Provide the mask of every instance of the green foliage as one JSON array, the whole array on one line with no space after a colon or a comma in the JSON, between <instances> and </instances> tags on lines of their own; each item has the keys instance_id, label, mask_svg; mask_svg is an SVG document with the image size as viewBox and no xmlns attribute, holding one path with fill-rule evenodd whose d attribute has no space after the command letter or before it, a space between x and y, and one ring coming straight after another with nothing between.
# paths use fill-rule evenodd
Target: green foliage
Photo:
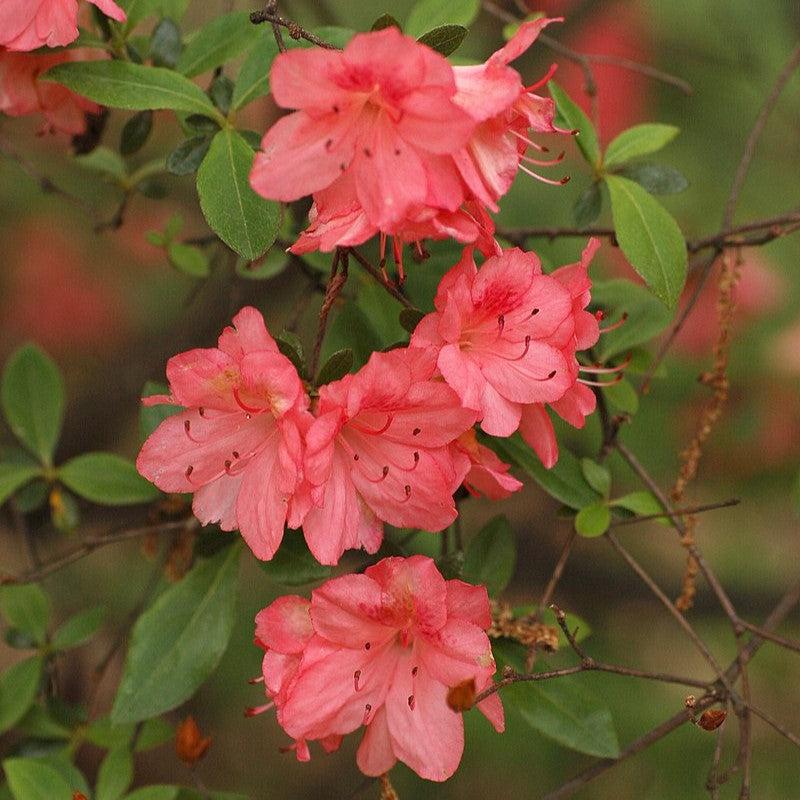
<instances>
[{"instance_id":1,"label":"green foliage","mask_svg":"<svg viewBox=\"0 0 800 800\"><path fill-rule=\"evenodd\" d=\"M193 77L213 69L236 57L254 44L261 34L258 28L250 22L248 12L236 11L224 15L215 17L194 35L190 39L182 52L177 64L177 70L188 77Z\"/></svg>"},{"instance_id":2,"label":"green foliage","mask_svg":"<svg viewBox=\"0 0 800 800\"><path fill-rule=\"evenodd\" d=\"M604 466L589 458L584 458L580 460L581 470L586 481L596 492L605 498L609 497L611 486L611 475L608 469Z\"/></svg>"},{"instance_id":3,"label":"green foliage","mask_svg":"<svg viewBox=\"0 0 800 800\"><path fill-rule=\"evenodd\" d=\"M76 648L86 643L95 635L102 625L106 616L104 607L98 606L79 613L70 618L54 633L51 644L54 650L64 650Z\"/></svg>"},{"instance_id":4,"label":"green foliage","mask_svg":"<svg viewBox=\"0 0 800 800\"><path fill-rule=\"evenodd\" d=\"M433 29L419 37L419 41L434 50L445 56L448 56L457 50L462 43L468 32L468 30L465 26L449 24L440 26Z\"/></svg>"},{"instance_id":5,"label":"green foliage","mask_svg":"<svg viewBox=\"0 0 800 800\"><path fill-rule=\"evenodd\" d=\"M14 800L70 800L74 788L67 781L55 768L49 764L33 758L8 758L1 763Z\"/></svg>"},{"instance_id":6,"label":"green foliage","mask_svg":"<svg viewBox=\"0 0 800 800\"><path fill-rule=\"evenodd\" d=\"M128 120L122 130L120 138L120 153L123 155L130 155L135 153L143 147L149 137L152 130L153 114L152 110L140 111Z\"/></svg>"},{"instance_id":7,"label":"green foliage","mask_svg":"<svg viewBox=\"0 0 800 800\"><path fill-rule=\"evenodd\" d=\"M34 462L28 461L26 456L25 460L11 461L0 461L0 506L18 490L41 473L41 467Z\"/></svg>"},{"instance_id":8,"label":"green foliage","mask_svg":"<svg viewBox=\"0 0 800 800\"><path fill-rule=\"evenodd\" d=\"M210 265L209 260L203 250L196 246L178 242L173 242L167 246L167 253L170 264L179 271L194 278L207 278L210 273Z\"/></svg>"},{"instance_id":9,"label":"green foliage","mask_svg":"<svg viewBox=\"0 0 800 800\"><path fill-rule=\"evenodd\" d=\"M44 659L40 656L33 656L15 664L0 675L0 734L10 729L23 717L33 704L42 676L44 665Z\"/></svg>"},{"instance_id":10,"label":"green foliage","mask_svg":"<svg viewBox=\"0 0 800 800\"><path fill-rule=\"evenodd\" d=\"M623 252L633 267L643 278L652 292L670 308L676 305L686 280L687 260L686 244L683 235L673 217L638 184L616 175L607 175L605 179L610 195L616 237Z\"/></svg>"},{"instance_id":11,"label":"green foliage","mask_svg":"<svg viewBox=\"0 0 800 800\"><path fill-rule=\"evenodd\" d=\"M180 30L172 19L166 18L160 21L153 31L150 42L150 54L155 66L161 66L169 68L175 68L181 55L183 45Z\"/></svg>"},{"instance_id":12,"label":"green foliage","mask_svg":"<svg viewBox=\"0 0 800 800\"><path fill-rule=\"evenodd\" d=\"M169 153L166 159L166 168L172 175L181 176L195 173L208 153L213 137L207 134L202 134L186 140Z\"/></svg>"},{"instance_id":13,"label":"green foliage","mask_svg":"<svg viewBox=\"0 0 800 800\"><path fill-rule=\"evenodd\" d=\"M60 434L64 410L64 392L63 381L57 366L46 354L33 344L27 344L16 350L7 361L0 384L0 400L6 420L12 432L24 445L46 465L51 465L55 448Z\"/></svg>"},{"instance_id":14,"label":"green foliage","mask_svg":"<svg viewBox=\"0 0 800 800\"><path fill-rule=\"evenodd\" d=\"M269 73L273 62L278 53L277 44L270 31L262 30L261 35L247 55L240 68L232 97L232 109L237 110L247 105L258 98L268 94L270 90Z\"/></svg>"},{"instance_id":15,"label":"green foliage","mask_svg":"<svg viewBox=\"0 0 800 800\"><path fill-rule=\"evenodd\" d=\"M610 501L610 505L614 507L619 507L631 512L638 516L646 516L656 514L661 514L665 511L661 504L651 492L647 491L635 491ZM668 517L664 517L654 521L667 526L671 525Z\"/></svg>"},{"instance_id":16,"label":"green foliage","mask_svg":"<svg viewBox=\"0 0 800 800\"><path fill-rule=\"evenodd\" d=\"M279 247L272 247L265 256L257 261L248 261L244 259L238 259L236 267L236 272L238 276L247 280L266 280L277 276L284 272L289 263L289 256Z\"/></svg>"},{"instance_id":17,"label":"green foliage","mask_svg":"<svg viewBox=\"0 0 800 800\"><path fill-rule=\"evenodd\" d=\"M609 143L604 156L604 165L606 169L619 166L635 158L650 154L661 149L674 139L680 132L679 128L670 125L649 123L637 125L622 132Z\"/></svg>"},{"instance_id":18,"label":"green foliage","mask_svg":"<svg viewBox=\"0 0 800 800\"><path fill-rule=\"evenodd\" d=\"M176 800L180 791L179 787L163 785L155 785L138 789L126 796L125 800Z\"/></svg>"},{"instance_id":19,"label":"green foliage","mask_svg":"<svg viewBox=\"0 0 800 800\"><path fill-rule=\"evenodd\" d=\"M119 4L126 12L127 20L122 29L126 34L142 21L151 16L157 15L178 20L182 17L190 0L119 0Z\"/></svg>"},{"instance_id":20,"label":"green foliage","mask_svg":"<svg viewBox=\"0 0 800 800\"><path fill-rule=\"evenodd\" d=\"M520 467L529 475L549 494L562 503L577 510L598 500L597 495L587 482L582 472L580 463L574 455L562 447L557 463L550 469L545 469L531 449L524 443L519 435L515 435L507 439L492 439L487 443L502 456Z\"/></svg>"},{"instance_id":21,"label":"green foliage","mask_svg":"<svg viewBox=\"0 0 800 800\"><path fill-rule=\"evenodd\" d=\"M402 26L391 14L385 13L376 19L371 28L372 31L382 30L390 27L394 27L402 31Z\"/></svg>"},{"instance_id":22,"label":"green foliage","mask_svg":"<svg viewBox=\"0 0 800 800\"><path fill-rule=\"evenodd\" d=\"M158 426L164 419L182 410L180 406L165 404L146 406L142 404L139 411L140 435L142 440L146 439ZM142 390L142 398L156 395L169 395L169 387L165 384L147 381Z\"/></svg>"},{"instance_id":23,"label":"green foliage","mask_svg":"<svg viewBox=\"0 0 800 800\"><path fill-rule=\"evenodd\" d=\"M681 172L669 166L653 163L638 163L625 166L617 171L618 175L636 182L651 194L660 195L676 194L685 191L690 184Z\"/></svg>"},{"instance_id":24,"label":"green foliage","mask_svg":"<svg viewBox=\"0 0 800 800\"><path fill-rule=\"evenodd\" d=\"M72 459L59 468L58 475L60 480L75 493L92 502L103 505L125 505L150 502L160 496L160 492L150 483L139 475L133 463L115 454L98 452L83 454Z\"/></svg>"},{"instance_id":25,"label":"green foliage","mask_svg":"<svg viewBox=\"0 0 800 800\"><path fill-rule=\"evenodd\" d=\"M305 375L306 371L306 363L302 343L298 336L293 331L283 330L276 338L276 343L280 352L289 359L298 371L299 375Z\"/></svg>"},{"instance_id":26,"label":"green foliage","mask_svg":"<svg viewBox=\"0 0 800 800\"><path fill-rule=\"evenodd\" d=\"M505 589L513 576L516 563L516 548L511 524L504 515L498 515L488 522L468 543L465 551L462 575L466 581L476 584L485 584L491 597L497 596Z\"/></svg>"},{"instance_id":27,"label":"green foliage","mask_svg":"<svg viewBox=\"0 0 800 800\"><path fill-rule=\"evenodd\" d=\"M409 333L413 333L419 323L424 318L425 314L417 309L403 308L399 315L399 321L402 327Z\"/></svg>"},{"instance_id":28,"label":"green foliage","mask_svg":"<svg viewBox=\"0 0 800 800\"><path fill-rule=\"evenodd\" d=\"M281 208L279 204L262 198L253 191L249 183L249 175L255 154L242 136L232 129L226 128L216 134L197 174L197 186L201 208L210 227L229 247L247 259L254 260L267 250L275 240L281 221Z\"/></svg>"},{"instance_id":29,"label":"green foliage","mask_svg":"<svg viewBox=\"0 0 800 800\"><path fill-rule=\"evenodd\" d=\"M240 549L238 545L225 548L210 558L198 562L184 579L167 589L137 621L134 627L123 675L112 710L111 717L114 723L137 722L174 708L192 696L214 670L227 647L235 619L238 566Z\"/></svg>"},{"instance_id":30,"label":"green foliage","mask_svg":"<svg viewBox=\"0 0 800 800\"><path fill-rule=\"evenodd\" d=\"M605 503L597 502L580 509L575 519L575 530L582 536L590 538L600 536L606 532L611 522L611 515L609 507Z\"/></svg>"},{"instance_id":31,"label":"green foliage","mask_svg":"<svg viewBox=\"0 0 800 800\"><path fill-rule=\"evenodd\" d=\"M599 182L593 181L591 185L584 190L579 196L574 205L573 212L575 223L579 228L589 227L596 222L602 211L602 194Z\"/></svg>"},{"instance_id":32,"label":"green foliage","mask_svg":"<svg viewBox=\"0 0 800 800\"><path fill-rule=\"evenodd\" d=\"M340 309L329 326L323 344L321 355L323 361L327 361L335 352L348 348L352 349L354 356L354 367L359 368L365 364L373 352L382 349L383 343L371 320L354 301L348 301Z\"/></svg>"},{"instance_id":33,"label":"green foliage","mask_svg":"<svg viewBox=\"0 0 800 800\"><path fill-rule=\"evenodd\" d=\"M271 580L286 586L301 586L306 584L320 581L330 577L332 571L329 566L321 565L313 556L308 549L301 533L297 532L286 532L280 547L272 559L264 562L259 561L259 565L263 571Z\"/></svg>"},{"instance_id":34,"label":"green foliage","mask_svg":"<svg viewBox=\"0 0 800 800\"><path fill-rule=\"evenodd\" d=\"M316 385L321 386L339 380L352 370L354 362L353 349L347 348L334 352L320 369L316 379Z\"/></svg>"},{"instance_id":35,"label":"green foliage","mask_svg":"<svg viewBox=\"0 0 800 800\"><path fill-rule=\"evenodd\" d=\"M617 382L609 382L602 390L609 403L617 409L621 411L632 415L638 412L639 404L639 397L631 382L626 379L623 379Z\"/></svg>"},{"instance_id":36,"label":"green foliage","mask_svg":"<svg viewBox=\"0 0 800 800\"><path fill-rule=\"evenodd\" d=\"M557 83L551 80L548 84L549 91L556 104L558 115L558 124L563 127L578 131L576 142L585 159L593 168L598 169L601 162L601 151L597 135L593 125L587 116Z\"/></svg>"},{"instance_id":37,"label":"green foliage","mask_svg":"<svg viewBox=\"0 0 800 800\"><path fill-rule=\"evenodd\" d=\"M106 147L100 146L88 154L76 156L75 161L81 166L87 169L97 171L115 179L118 183L124 181L128 176L127 168L125 163L118 153Z\"/></svg>"},{"instance_id":38,"label":"green foliage","mask_svg":"<svg viewBox=\"0 0 800 800\"><path fill-rule=\"evenodd\" d=\"M132 752L126 747L119 747L109 751L99 767L96 786L96 800L120 800L132 782L134 766Z\"/></svg>"},{"instance_id":39,"label":"green foliage","mask_svg":"<svg viewBox=\"0 0 800 800\"><path fill-rule=\"evenodd\" d=\"M73 91L102 105L130 110L165 109L218 116L217 112L210 100L201 89L185 77L169 69L145 66L118 60L75 62L56 65L39 79L60 83Z\"/></svg>"},{"instance_id":40,"label":"green foliage","mask_svg":"<svg viewBox=\"0 0 800 800\"><path fill-rule=\"evenodd\" d=\"M30 635L37 643L42 644L46 639L51 610L49 598L37 584L29 583L28 584L10 585L0 587L0 611L7 624Z\"/></svg>"},{"instance_id":41,"label":"green foliage","mask_svg":"<svg viewBox=\"0 0 800 800\"><path fill-rule=\"evenodd\" d=\"M405 25L405 31L409 36L418 37L441 26L452 24L468 27L474 22L478 15L480 8L480 0L450 0L444 3L439 0L418 0L412 8Z\"/></svg>"}]
</instances>

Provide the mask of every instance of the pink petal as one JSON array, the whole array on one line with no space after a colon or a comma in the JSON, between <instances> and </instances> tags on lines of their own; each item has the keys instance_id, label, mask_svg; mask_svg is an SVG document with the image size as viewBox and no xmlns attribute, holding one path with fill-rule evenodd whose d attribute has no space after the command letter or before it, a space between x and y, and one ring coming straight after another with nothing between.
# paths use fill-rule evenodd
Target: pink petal
<instances>
[{"instance_id":1,"label":"pink petal","mask_svg":"<svg viewBox=\"0 0 800 800\"><path fill-rule=\"evenodd\" d=\"M196 490L192 502L193 513L203 525L217 523L223 531L232 531L238 529L238 523L236 515L236 501L241 485L244 473L232 476L224 475Z\"/></svg>"},{"instance_id":2,"label":"pink petal","mask_svg":"<svg viewBox=\"0 0 800 800\"><path fill-rule=\"evenodd\" d=\"M582 384L576 383L563 397L551 404L554 411L566 421L578 429L583 427L587 416L594 412L596 405L596 396L590 388Z\"/></svg>"},{"instance_id":3,"label":"pink petal","mask_svg":"<svg viewBox=\"0 0 800 800\"><path fill-rule=\"evenodd\" d=\"M492 353L481 352L481 371L487 382L502 396L510 401L519 403L550 402L561 397L572 382L568 366L560 351L543 342L531 341L527 343L499 340Z\"/></svg>"},{"instance_id":4,"label":"pink petal","mask_svg":"<svg viewBox=\"0 0 800 800\"><path fill-rule=\"evenodd\" d=\"M241 309L232 320L233 325L225 328L219 338L218 343L219 349L238 361L246 354L259 351L278 352L277 344L267 330L262 313L254 308L249 306Z\"/></svg>"},{"instance_id":5,"label":"pink petal","mask_svg":"<svg viewBox=\"0 0 800 800\"><path fill-rule=\"evenodd\" d=\"M444 627L419 645L418 653L425 670L433 679L448 686L454 686L474 677L478 685L482 684L494 673L496 668L488 638L484 630L466 620L450 617Z\"/></svg>"},{"instance_id":6,"label":"pink petal","mask_svg":"<svg viewBox=\"0 0 800 800\"><path fill-rule=\"evenodd\" d=\"M397 760L392 748L392 743L388 725L386 709L384 704L377 712L367 727L356 754L357 765L364 774L377 777L384 774L395 765Z\"/></svg>"},{"instance_id":7,"label":"pink petal","mask_svg":"<svg viewBox=\"0 0 800 800\"><path fill-rule=\"evenodd\" d=\"M320 48L290 50L280 54L274 60L270 75L270 88L275 102L284 108L299 109L307 109L316 116L331 112L335 106L342 110L352 98L352 94L337 86L335 78L342 70L342 57L340 53Z\"/></svg>"},{"instance_id":8,"label":"pink petal","mask_svg":"<svg viewBox=\"0 0 800 800\"><path fill-rule=\"evenodd\" d=\"M256 637L264 646L285 654L301 653L314 633L310 615L311 604L308 600L297 595L286 595L279 598L258 613L255 619L256 625Z\"/></svg>"},{"instance_id":9,"label":"pink petal","mask_svg":"<svg viewBox=\"0 0 800 800\"><path fill-rule=\"evenodd\" d=\"M303 390L299 376L295 367L285 356L278 352L252 352L243 357L240 365L241 377L241 402L248 407L268 408L274 417L279 418L295 405Z\"/></svg>"},{"instance_id":10,"label":"pink petal","mask_svg":"<svg viewBox=\"0 0 800 800\"><path fill-rule=\"evenodd\" d=\"M488 719L498 733L504 732L505 727L504 711L499 693L495 692L476 705L478 709ZM478 691L483 691L484 686Z\"/></svg>"},{"instance_id":11,"label":"pink petal","mask_svg":"<svg viewBox=\"0 0 800 800\"><path fill-rule=\"evenodd\" d=\"M174 402L187 407L206 407L223 411L241 411L234 398L232 391L238 377L238 366L230 356L217 349L195 349L175 355L167 363L166 372Z\"/></svg>"},{"instance_id":12,"label":"pink petal","mask_svg":"<svg viewBox=\"0 0 800 800\"><path fill-rule=\"evenodd\" d=\"M491 626L491 616L487 591L485 585L476 586L457 579L447 581L447 611L449 617L461 619L471 623L484 630Z\"/></svg>"},{"instance_id":13,"label":"pink petal","mask_svg":"<svg viewBox=\"0 0 800 800\"><path fill-rule=\"evenodd\" d=\"M557 463L559 450L552 422L543 404L531 404L523 407L522 417L519 430L526 443L534 450L544 466L549 469Z\"/></svg>"},{"instance_id":14,"label":"pink petal","mask_svg":"<svg viewBox=\"0 0 800 800\"><path fill-rule=\"evenodd\" d=\"M521 24L512 38L500 49L491 56L488 63L492 64L505 65L518 58L527 51L545 27L554 22L562 22L563 18L542 18L536 20L525 22Z\"/></svg>"},{"instance_id":15,"label":"pink petal","mask_svg":"<svg viewBox=\"0 0 800 800\"><path fill-rule=\"evenodd\" d=\"M465 407L477 410L483 409L483 397L486 385L486 379L480 367L473 358L466 354L456 345L446 345L441 349L437 363L447 384L455 390Z\"/></svg>"},{"instance_id":16,"label":"pink petal","mask_svg":"<svg viewBox=\"0 0 800 800\"><path fill-rule=\"evenodd\" d=\"M119 22L125 22L127 18L123 9L111 0L90 0L93 4L103 12L107 16Z\"/></svg>"},{"instance_id":17,"label":"pink petal","mask_svg":"<svg viewBox=\"0 0 800 800\"><path fill-rule=\"evenodd\" d=\"M500 394L489 382L485 383L481 402L483 410L483 415L481 421L481 427L485 432L495 436L508 437L518 428L522 411L520 404L509 400Z\"/></svg>"}]
</instances>

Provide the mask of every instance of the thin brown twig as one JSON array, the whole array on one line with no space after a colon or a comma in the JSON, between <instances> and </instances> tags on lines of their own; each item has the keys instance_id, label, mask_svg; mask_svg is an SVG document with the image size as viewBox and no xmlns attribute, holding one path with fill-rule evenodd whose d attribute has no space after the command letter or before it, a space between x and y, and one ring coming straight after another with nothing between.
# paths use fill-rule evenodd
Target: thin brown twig
<instances>
[{"instance_id":1,"label":"thin brown twig","mask_svg":"<svg viewBox=\"0 0 800 800\"><path fill-rule=\"evenodd\" d=\"M768 714L759 708L752 705L748 705L748 710L754 715L760 718L795 746L800 748L800 736L795 734Z\"/></svg>"},{"instance_id":2,"label":"thin brown twig","mask_svg":"<svg viewBox=\"0 0 800 800\"><path fill-rule=\"evenodd\" d=\"M276 33L276 40L281 51L285 51L286 47L280 33L280 28L285 28L291 38L296 40L303 39L319 47L327 49L336 50L340 48L305 29L294 21L281 17L276 12L278 3L270 2L262 11L255 11L250 14L250 20L252 24L270 23Z\"/></svg>"},{"instance_id":3,"label":"thin brown twig","mask_svg":"<svg viewBox=\"0 0 800 800\"><path fill-rule=\"evenodd\" d=\"M800 641L788 639L768 631L758 626L748 622L740 618L739 622L742 627L758 635L759 637L783 647L792 650L796 652L800 652Z\"/></svg>"},{"instance_id":4,"label":"thin brown twig","mask_svg":"<svg viewBox=\"0 0 800 800\"><path fill-rule=\"evenodd\" d=\"M372 264L356 249L351 247L348 251L365 271L372 277L396 300L402 304L405 308L413 310L418 310L414 305L403 293L397 286L385 279L381 271Z\"/></svg>"},{"instance_id":5,"label":"thin brown twig","mask_svg":"<svg viewBox=\"0 0 800 800\"><path fill-rule=\"evenodd\" d=\"M313 381L317 372L321 350L326 331L329 314L348 278L348 254L346 249L337 248L333 256L330 275L322 305L320 310L317 334L315 341L312 358L309 367L309 374Z\"/></svg>"},{"instance_id":6,"label":"thin brown twig","mask_svg":"<svg viewBox=\"0 0 800 800\"><path fill-rule=\"evenodd\" d=\"M675 517L690 514L694 514L736 506L741 502L737 499L729 499L729 500L713 503L678 509L674 509L660 513L636 516L630 518L618 520L611 523L609 527L618 527L635 524L651 520Z\"/></svg>"}]
</instances>

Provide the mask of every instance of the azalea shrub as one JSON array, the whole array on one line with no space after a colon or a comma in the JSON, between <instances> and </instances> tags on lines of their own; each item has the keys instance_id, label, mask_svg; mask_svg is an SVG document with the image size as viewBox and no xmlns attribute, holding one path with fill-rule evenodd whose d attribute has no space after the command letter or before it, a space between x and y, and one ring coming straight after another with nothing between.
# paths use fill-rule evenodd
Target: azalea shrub
<instances>
[{"instance_id":1,"label":"azalea shrub","mask_svg":"<svg viewBox=\"0 0 800 800\"><path fill-rule=\"evenodd\" d=\"M762 724L789 749L800 742L761 685L800 645L782 625L800 601L796 580L761 551L787 546L779 525L708 545L708 526L726 537L746 514L750 478L781 474L781 497L763 503L779 520L791 513L785 477L797 470L797 323L770 333L772 368L756 344L736 360L741 327L780 317L793 285L757 248L788 254L800 222L785 165L771 179L782 202L740 219L737 212L760 141L800 62L800 50L774 45L784 62L763 67L758 98L724 123L738 153L724 170L693 144L680 153L675 103L653 111L652 88L704 112L687 79L654 65L645 3L418 1L401 10L273 1L260 8L185 0L2 0L0 27L0 154L29 193L70 216L32 218L9 238L5 362L1 382L0 491L4 516L0 604L9 656L0 673L1 800L240 800L245 797L478 797L502 791L521 797L696 796L785 797L796 753L770 752ZM673 732L683 743L671 755L659 749L639 771L627 761ZM748 441L740 431L757 403L769 420ZM760 23L778 38L786 19L769 12ZM708 35L709 22L700 19L686 36Z\"/></svg>"}]
</instances>

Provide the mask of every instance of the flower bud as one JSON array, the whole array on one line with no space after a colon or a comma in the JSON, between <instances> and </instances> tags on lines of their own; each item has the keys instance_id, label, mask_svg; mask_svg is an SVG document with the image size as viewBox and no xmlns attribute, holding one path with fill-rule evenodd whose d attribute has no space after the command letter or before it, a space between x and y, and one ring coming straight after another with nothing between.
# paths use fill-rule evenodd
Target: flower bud
<instances>
[{"instance_id":1,"label":"flower bud","mask_svg":"<svg viewBox=\"0 0 800 800\"><path fill-rule=\"evenodd\" d=\"M450 688L447 695L447 704L454 712L461 712L469 710L474 706L476 694L476 686L474 678L470 678Z\"/></svg>"},{"instance_id":2,"label":"flower bud","mask_svg":"<svg viewBox=\"0 0 800 800\"><path fill-rule=\"evenodd\" d=\"M710 709L703 712L698 721L698 725L706 731L711 731L715 730L721 726L727 717L727 711L720 709Z\"/></svg>"},{"instance_id":3,"label":"flower bud","mask_svg":"<svg viewBox=\"0 0 800 800\"><path fill-rule=\"evenodd\" d=\"M176 752L179 758L190 767L202 759L213 741L211 737L203 737L199 727L193 717L189 716L179 724L176 733Z\"/></svg>"}]
</instances>

